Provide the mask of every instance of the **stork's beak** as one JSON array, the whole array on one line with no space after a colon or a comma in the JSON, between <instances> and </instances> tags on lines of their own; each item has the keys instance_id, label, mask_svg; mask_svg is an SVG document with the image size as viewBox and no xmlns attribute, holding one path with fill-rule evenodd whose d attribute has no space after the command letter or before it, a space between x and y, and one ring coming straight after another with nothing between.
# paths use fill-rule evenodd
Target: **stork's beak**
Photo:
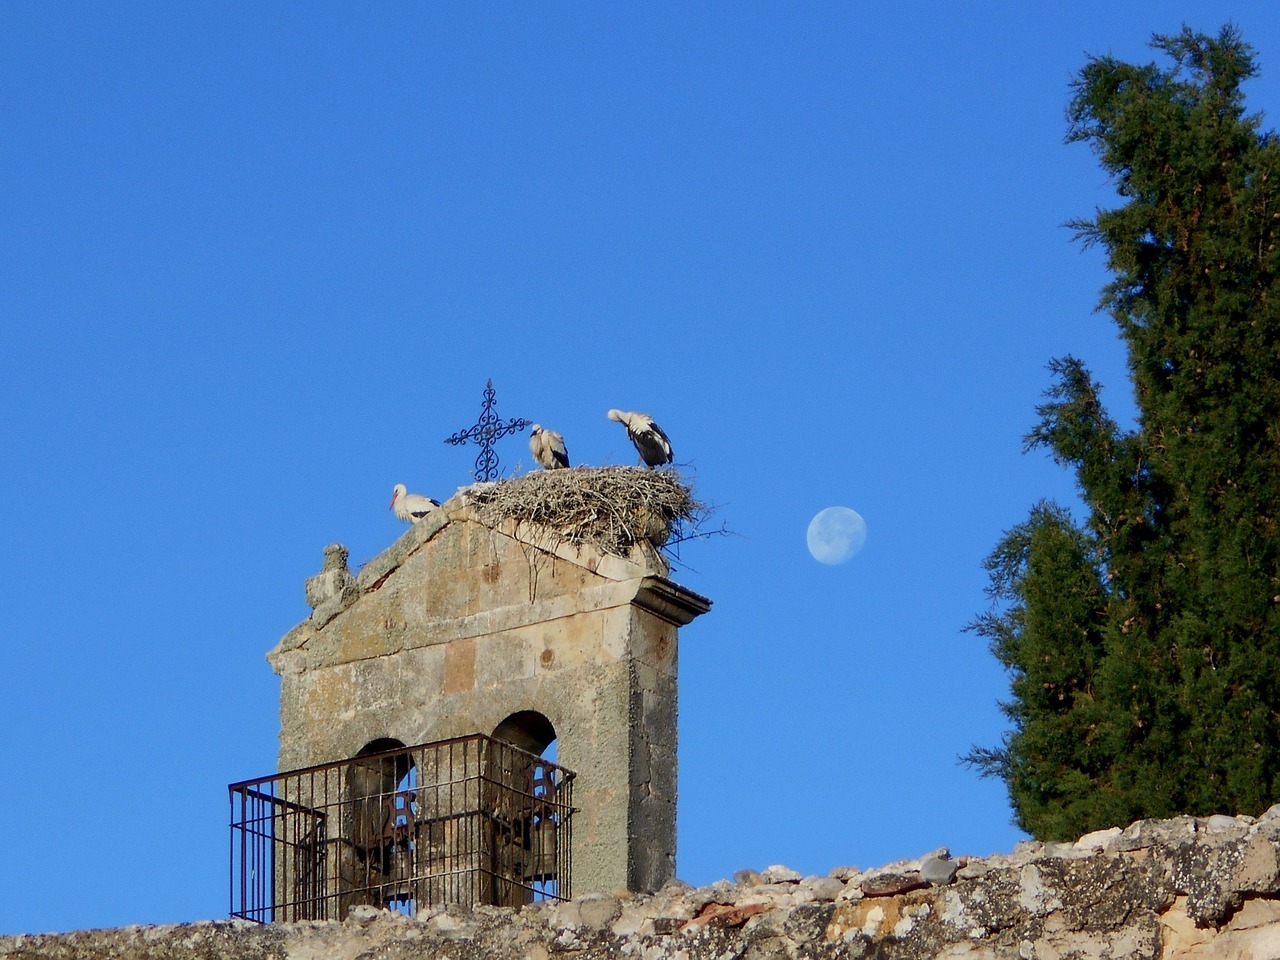
<instances>
[{"instance_id":1,"label":"stork's beak","mask_svg":"<svg viewBox=\"0 0 1280 960\"><path fill-rule=\"evenodd\" d=\"M389 509L394 509L394 505L396 501L396 496L393 495L393 496L390 502Z\"/></svg>"}]
</instances>

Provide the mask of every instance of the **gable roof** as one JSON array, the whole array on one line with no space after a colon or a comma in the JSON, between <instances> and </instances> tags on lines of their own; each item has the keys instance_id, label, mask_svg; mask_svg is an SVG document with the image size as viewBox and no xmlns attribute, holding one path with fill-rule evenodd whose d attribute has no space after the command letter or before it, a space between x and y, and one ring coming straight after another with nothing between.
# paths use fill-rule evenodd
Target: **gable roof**
<instances>
[{"instance_id":1,"label":"gable roof","mask_svg":"<svg viewBox=\"0 0 1280 960\"><path fill-rule=\"evenodd\" d=\"M308 601L314 605L311 615L288 632L267 656L274 664L276 656L296 648L367 593L380 589L407 561L454 524L476 524L611 582L645 581L634 602L669 620L682 624L710 608L710 601L669 580L670 565L659 549L684 522L695 522L702 507L673 473L630 467L605 467L535 472L507 480L464 487L433 512L413 524L392 544L352 575L346 567L346 549L336 544L326 548L325 569L307 581Z\"/></svg>"}]
</instances>

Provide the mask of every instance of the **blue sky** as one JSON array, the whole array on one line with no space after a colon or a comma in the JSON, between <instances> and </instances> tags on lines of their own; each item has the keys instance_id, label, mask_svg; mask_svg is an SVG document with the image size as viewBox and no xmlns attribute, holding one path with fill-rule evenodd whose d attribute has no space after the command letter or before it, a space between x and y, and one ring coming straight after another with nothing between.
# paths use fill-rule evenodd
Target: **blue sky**
<instances>
[{"instance_id":1,"label":"blue sky","mask_svg":"<svg viewBox=\"0 0 1280 960\"><path fill-rule=\"evenodd\" d=\"M8 570L0 582L0 851L0 933L226 916L227 783L275 770L277 682L262 655L307 612L302 587L334 540L364 563L402 532L387 506L394 482L442 499L468 480L473 455L440 442L476 419L486 378L494 378L501 416L526 417L563 432L575 463L632 463L633 454L609 407L649 411L664 426L699 494L734 535L686 545L677 579L716 602L681 638L679 875L697 884L780 861L808 873L885 862L947 845L958 855L1008 851L1018 840L1003 788L956 764L971 744L998 741L1007 679L966 624L986 607L981 559L1040 496L1073 499L1071 477L1020 447L1054 355L1085 358L1121 419L1133 414L1122 354L1109 319L1092 311L1106 272L1060 225L1113 199L1087 147L1063 145L1069 79L1091 52L1147 60L1150 33L1235 22L1259 51L1264 75L1246 88L1255 111L1280 102L1280 23L1266 2L508 5L9 2L0 6L0 530ZM818 565L804 547L809 518L831 504L853 507L868 521L866 548L842 566ZM497 450L509 470L530 465L523 436Z\"/></svg>"}]
</instances>

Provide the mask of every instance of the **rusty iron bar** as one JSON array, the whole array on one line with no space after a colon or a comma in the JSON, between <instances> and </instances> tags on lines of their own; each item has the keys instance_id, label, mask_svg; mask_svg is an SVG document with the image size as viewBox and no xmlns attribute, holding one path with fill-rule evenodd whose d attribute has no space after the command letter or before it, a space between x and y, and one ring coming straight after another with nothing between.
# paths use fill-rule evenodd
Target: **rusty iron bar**
<instances>
[{"instance_id":1,"label":"rusty iron bar","mask_svg":"<svg viewBox=\"0 0 1280 960\"><path fill-rule=\"evenodd\" d=\"M517 905L543 899L566 899L571 895L572 795L574 773L531 753L482 734L408 747L402 747L231 784L230 916L254 921L343 919L352 906L369 904L413 915L421 906L438 903Z\"/></svg>"}]
</instances>

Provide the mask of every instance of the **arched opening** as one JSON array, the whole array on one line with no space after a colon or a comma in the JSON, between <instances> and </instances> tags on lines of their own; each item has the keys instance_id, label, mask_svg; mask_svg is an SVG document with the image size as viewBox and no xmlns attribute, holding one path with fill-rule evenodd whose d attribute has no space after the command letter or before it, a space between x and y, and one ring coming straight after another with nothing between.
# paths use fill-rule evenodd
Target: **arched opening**
<instances>
[{"instance_id":1,"label":"arched opening","mask_svg":"<svg viewBox=\"0 0 1280 960\"><path fill-rule=\"evenodd\" d=\"M383 774L393 776L397 782L404 777L413 766L413 759L408 751L390 756L376 757L372 755L385 754L398 750L405 750L406 744L396 739L383 737L369 742L358 751L354 759L353 766L358 764L371 769L376 769ZM366 760L361 758L371 758Z\"/></svg>"},{"instance_id":2,"label":"arched opening","mask_svg":"<svg viewBox=\"0 0 1280 960\"><path fill-rule=\"evenodd\" d=\"M379 737L365 745L347 766L347 788L350 800L349 834L352 858L348 866L351 886L365 890L369 895L369 902L408 914L414 913L412 893L402 881L413 873L413 855L416 817L418 810L418 770L411 753L400 740Z\"/></svg>"},{"instance_id":3,"label":"arched opening","mask_svg":"<svg viewBox=\"0 0 1280 960\"><path fill-rule=\"evenodd\" d=\"M548 718L536 711L526 710L511 714L495 727L492 736L553 764L558 762L558 748L556 731ZM524 768L523 773L534 796L541 797L547 795L554 787L549 781L551 774L549 767L535 763Z\"/></svg>"},{"instance_id":4,"label":"arched opening","mask_svg":"<svg viewBox=\"0 0 1280 960\"><path fill-rule=\"evenodd\" d=\"M348 769L348 782L354 799L358 797L379 801L387 811L400 811L398 816L385 816L378 829L385 831L387 827L404 824L405 796L416 788L417 770L411 753L401 741L391 738L379 738L365 745L356 755Z\"/></svg>"},{"instance_id":5,"label":"arched opening","mask_svg":"<svg viewBox=\"0 0 1280 960\"><path fill-rule=\"evenodd\" d=\"M510 714L493 729L493 739L518 749L497 751L497 780L505 804L511 811L501 841L505 855L512 865L509 883L500 884L499 903L515 905L557 895L569 886L560 871L569 840L567 830L567 808L563 803L560 789L563 776L557 765L556 732L550 720L538 711L525 710Z\"/></svg>"},{"instance_id":6,"label":"arched opening","mask_svg":"<svg viewBox=\"0 0 1280 960\"><path fill-rule=\"evenodd\" d=\"M526 710L511 714L494 728L492 736L537 756L554 759L546 756L546 751L555 745L556 733L551 721L539 712Z\"/></svg>"}]
</instances>

